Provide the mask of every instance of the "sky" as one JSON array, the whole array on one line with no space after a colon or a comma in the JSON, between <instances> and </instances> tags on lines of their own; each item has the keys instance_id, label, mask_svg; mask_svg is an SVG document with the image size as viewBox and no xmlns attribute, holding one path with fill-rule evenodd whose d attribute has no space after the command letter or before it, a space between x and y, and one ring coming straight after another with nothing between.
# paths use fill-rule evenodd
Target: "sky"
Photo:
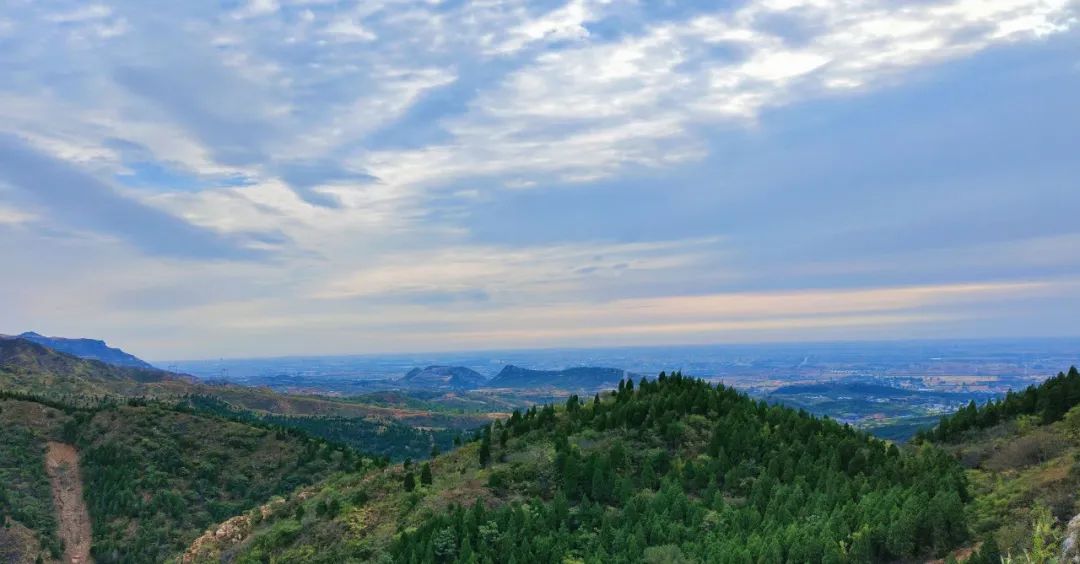
<instances>
[{"instance_id":1,"label":"sky","mask_svg":"<svg viewBox=\"0 0 1080 564\"><path fill-rule=\"evenodd\" d=\"M99 337L149 359L165 359L550 347L835 340L1079 336L1080 303L1080 2L1069 0L759 0L708 2L458 0L89 2L7 0L0 13L0 332Z\"/></svg>"}]
</instances>

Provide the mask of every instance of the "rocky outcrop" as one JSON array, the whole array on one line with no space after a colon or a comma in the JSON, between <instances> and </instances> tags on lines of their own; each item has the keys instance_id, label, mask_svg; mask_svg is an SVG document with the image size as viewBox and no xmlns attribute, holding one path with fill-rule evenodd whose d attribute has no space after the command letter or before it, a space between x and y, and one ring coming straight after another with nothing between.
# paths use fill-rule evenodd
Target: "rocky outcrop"
<instances>
[{"instance_id":1,"label":"rocky outcrop","mask_svg":"<svg viewBox=\"0 0 1080 564\"><path fill-rule=\"evenodd\" d=\"M201 562L219 562L222 550L239 544L246 540L252 533L256 524L252 518L252 513L233 517L223 522L216 527L208 530L192 543L181 558L182 564L193 564ZM258 516L263 520L270 518L286 506L286 501L280 498L276 498L256 509ZM312 494L306 490L297 494L296 499L300 501L306 500Z\"/></svg>"},{"instance_id":2,"label":"rocky outcrop","mask_svg":"<svg viewBox=\"0 0 1080 564\"><path fill-rule=\"evenodd\" d=\"M1062 544L1060 563L1068 563L1076 563L1080 564L1080 513L1068 522Z\"/></svg>"}]
</instances>

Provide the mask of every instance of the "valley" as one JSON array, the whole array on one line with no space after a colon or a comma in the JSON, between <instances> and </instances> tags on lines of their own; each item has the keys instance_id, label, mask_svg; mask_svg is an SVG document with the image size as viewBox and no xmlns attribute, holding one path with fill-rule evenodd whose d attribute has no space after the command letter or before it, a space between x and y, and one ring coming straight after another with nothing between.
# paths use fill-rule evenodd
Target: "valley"
<instances>
[{"instance_id":1,"label":"valley","mask_svg":"<svg viewBox=\"0 0 1080 564\"><path fill-rule=\"evenodd\" d=\"M0 526L0 564L1080 564L1080 110L1080 0L920 0L912 2L789 0L717 2L573 0L237 0L192 2L0 0Z\"/></svg>"},{"instance_id":2,"label":"valley","mask_svg":"<svg viewBox=\"0 0 1080 564\"><path fill-rule=\"evenodd\" d=\"M189 361L164 361L160 363L193 374L204 381L264 387L284 393L346 398L364 404L456 414L504 414L536 404L564 401L572 393L593 393L611 388L625 374L635 378L675 367L712 383L723 383L770 402L778 402L848 423L892 440L906 440L921 428L934 425L938 417L974 401L980 402L1041 381L1047 374L1075 362L1080 341L1065 339L999 341L939 341L826 343L488 351L423 355L383 355ZM468 375L451 383L429 380L427 385L412 384L409 374L428 376L432 369Z\"/></svg>"},{"instance_id":3,"label":"valley","mask_svg":"<svg viewBox=\"0 0 1080 564\"><path fill-rule=\"evenodd\" d=\"M297 393L78 358L23 339L0 339L1 516L0 550L13 562L326 562L359 561L414 562L645 561L706 562L776 561L869 562L965 556L970 562L1062 544L1063 524L1078 512L1075 419L1080 418L1080 375L1074 370L1022 392L1000 393L1000 386L1027 382L999 361L996 374L950 378L944 374L912 375L885 368L886 376L803 377L785 385L736 387L676 372L652 378L613 368L526 369L511 365L490 377L469 368L434 364L412 369L362 394Z\"/></svg>"}]
</instances>

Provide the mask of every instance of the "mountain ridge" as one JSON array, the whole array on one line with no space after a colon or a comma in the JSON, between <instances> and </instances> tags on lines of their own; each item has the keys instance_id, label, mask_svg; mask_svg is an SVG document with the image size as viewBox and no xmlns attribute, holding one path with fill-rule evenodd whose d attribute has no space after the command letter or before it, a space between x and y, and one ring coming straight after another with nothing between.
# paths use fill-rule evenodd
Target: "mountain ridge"
<instances>
[{"instance_id":1,"label":"mountain ridge","mask_svg":"<svg viewBox=\"0 0 1080 564\"><path fill-rule=\"evenodd\" d=\"M37 343L46 347L84 359L97 360L113 365L140 368L155 368L151 364L137 357L118 348L108 346L104 339L48 337L32 331L20 333L16 337Z\"/></svg>"}]
</instances>

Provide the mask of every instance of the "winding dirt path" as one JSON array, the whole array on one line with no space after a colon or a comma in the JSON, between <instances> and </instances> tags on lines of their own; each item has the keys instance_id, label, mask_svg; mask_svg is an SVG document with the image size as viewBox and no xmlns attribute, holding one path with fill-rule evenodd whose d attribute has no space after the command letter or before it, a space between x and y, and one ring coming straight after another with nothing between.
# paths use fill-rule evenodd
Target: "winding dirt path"
<instances>
[{"instance_id":1,"label":"winding dirt path","mask_svg":"<svg viewBox=\"0 0 1080 564\"><path fill-rule=\"evenodd\" d=\"M55 442L49 442L46 458L46 469L51 482L53 499L59 523L59 535L64 545L64 562L70 564L90 564L91 530L90 518L83 497L83 489L79 467L78 453L71 445Z\"/></svg>"}]
</instances>

